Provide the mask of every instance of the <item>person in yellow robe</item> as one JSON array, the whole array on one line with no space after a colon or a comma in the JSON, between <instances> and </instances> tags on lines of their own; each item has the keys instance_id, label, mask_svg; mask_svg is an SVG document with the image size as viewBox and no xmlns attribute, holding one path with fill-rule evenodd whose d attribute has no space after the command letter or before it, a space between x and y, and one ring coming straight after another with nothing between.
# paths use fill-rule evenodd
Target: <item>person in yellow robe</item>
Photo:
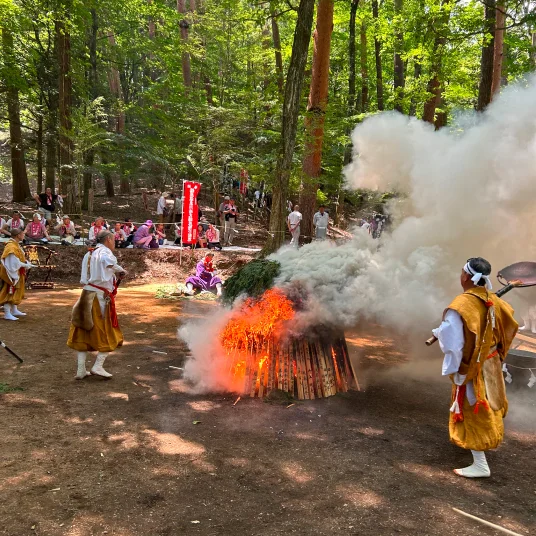
<instances>
[{"instance_id":1,"label":"person in yellow robe","mask_svg":"<svg viewBox=\"0 0 536 536\"><path fill-rule=\"evenodd\" d=\"M86 254L82 263L81 282L84 286L80 297L73 309L71 324L67 345L77 351L77 361L78 365L76 379L82 379L92 374L108 378L113 376L102 367L108 354L123 345L123 336L118 322L115 304L115 297L117 292L118 278L126 273L124 269L117 264L117 259L114 255L115 243L114 233L104 229L96 235L97 245ZM90 373L86 369L87 352L97 351L96 359Z\"/></svg>"},{"instance_id":2,"label":"person in yellow robe","mask_svg":"<svg viewBox=\"0 0 536 536\"><path fill-rule=\"evenodd\" d=\"M4 311L4 317L6 320L17 321L21 317L26 316L26 313L21 312L18 307L25 295L25 291L26 271L32 267L31 263L27 262L24 252L20 244L24 238L25 234L23 229L19 228L15 228L10 231L11 238L6 244L1 257L0 270L0 305L3 305Z\"/></svg>"},{"instance_id":3,"label":"person in yellow robe","mask_svg":"<svg viewBox=\"0 0 536 536\"><path fill-rule=\"evenodd\" d=\"M484 451L497 448L504 438L503 419L506 415L508 408L502 365L519 326L513 316L513 310L510 305L492 293L490 280L491 264L483 258L473 258L468 260L462 271L461 282L464 293L456 297L445 311L442 324L432 332L438 339L444 355L442 374L449 375L452 382L452 404L450 411L449 431L451 442L465 449L470 449L473 455L473 464L465 468L453 470L457 474L467 478L490 477L490 471Z\"/></svg>"}]
</instances>

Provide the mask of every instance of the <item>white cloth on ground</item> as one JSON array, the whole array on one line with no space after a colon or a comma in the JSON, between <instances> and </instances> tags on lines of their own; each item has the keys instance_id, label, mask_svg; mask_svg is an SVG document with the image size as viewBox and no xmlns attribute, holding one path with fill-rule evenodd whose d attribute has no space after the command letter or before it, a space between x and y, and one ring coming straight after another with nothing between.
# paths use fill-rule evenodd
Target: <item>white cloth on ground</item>
<instances>
[{"instance_id":1,"label":"white cloth on ground","mask_svg":"<svg viewBox=\"0 0 536 536\"><path fill-rule=\"evenodd\" d=\"M442 375L445 376L453 374L453 380L456 385L463 385L467 375L462 375L458 372L462 361L464 344L463 322L459 313L451 309L447 309L444 319L440 326L433 331L434 336L438 338L441 350L444 354L444 358L442 368ZM467 383L466 395L470 405L476 404L476 399L472 382Z\"/></svg>"}]
</instances>

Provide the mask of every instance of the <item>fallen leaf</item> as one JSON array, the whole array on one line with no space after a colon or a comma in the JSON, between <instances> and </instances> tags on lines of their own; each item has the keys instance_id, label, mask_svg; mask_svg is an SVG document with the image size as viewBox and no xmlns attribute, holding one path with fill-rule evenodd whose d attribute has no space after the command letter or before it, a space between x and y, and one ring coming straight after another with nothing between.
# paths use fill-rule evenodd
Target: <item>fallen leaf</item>
<instances>
[{"instance_id":1,"label":"fallen leaf","mask_svg":"<svg viewBox=\"0 0 536 536\"><path fill-rule=\"evenodd\" d=\"M198 524L201 522L198 520L194 520L190 522L194 524Z\"/></svg>"}]
</instances>

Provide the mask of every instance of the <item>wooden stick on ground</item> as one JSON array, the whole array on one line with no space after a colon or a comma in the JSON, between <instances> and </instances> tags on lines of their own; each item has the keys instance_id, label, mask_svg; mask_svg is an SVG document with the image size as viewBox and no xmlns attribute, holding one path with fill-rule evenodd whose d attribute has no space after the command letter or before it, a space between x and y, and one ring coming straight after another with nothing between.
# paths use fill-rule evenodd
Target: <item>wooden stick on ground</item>
<instances>
[{"instance_id":1,"label":"wooden stick on ground","mask_svg":"<svg viewBox=\"0 0 536 536\"><path fill-rule=\"evenodd\" d=\"M456 512L469 518L479 522L480 523L495 529L509 535L516 536L523 536L520 534L490 522L482 519L478 517L467 513L463 511L453 507L452 509Z\"/></svg>"}]
</instances>

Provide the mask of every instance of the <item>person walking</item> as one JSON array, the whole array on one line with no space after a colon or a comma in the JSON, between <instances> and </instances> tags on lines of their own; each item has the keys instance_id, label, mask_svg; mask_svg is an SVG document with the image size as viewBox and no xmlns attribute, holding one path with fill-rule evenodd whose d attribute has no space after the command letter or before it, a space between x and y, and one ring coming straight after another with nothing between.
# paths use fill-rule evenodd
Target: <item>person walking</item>
<instances>
[{"instance_id":1,"label":"person walking","mask_svg":"<svg viewBox=\"0 0 536 536\"><path fill-rule=\"evenodd\" d=\"M299 246L300 228L300 224L302 220L302 215L299 211L299 206L295 204L293 212L290 213L287 218L287 222L288 228L292 238L291 239L290 245L298 248Z\"/></svg>"},{"instance_id":2,"label":"person walking","mask_svg":"<svg viewBox=\"0 0 536 536\"><path fill-rule=\"evenodd\" d=\"M315 240L325 240L327 236L327 232L329 227L329 214L325 210L325 206L321 205L318 212L314 214L313 220L313 224L315 231Z\"/></svg>"}]
</instances>

